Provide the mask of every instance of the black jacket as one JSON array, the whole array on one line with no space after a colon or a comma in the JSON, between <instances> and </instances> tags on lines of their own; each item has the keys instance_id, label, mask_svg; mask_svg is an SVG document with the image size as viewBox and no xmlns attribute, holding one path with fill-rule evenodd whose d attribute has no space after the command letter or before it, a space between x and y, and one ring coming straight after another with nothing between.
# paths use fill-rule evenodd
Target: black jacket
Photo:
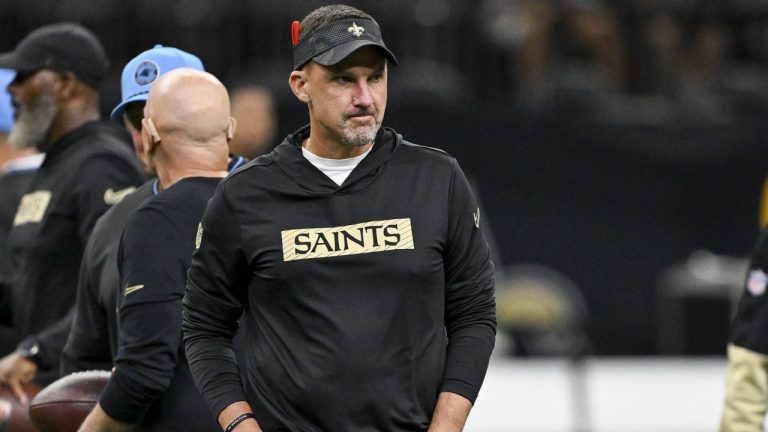
<instances>
[{"instance_id":1,"label":"black jacket","mask_svg":"<svg viewBox=\"0 0 768 432\"><path fill-rule=\"evenodd\" d=\"M66 344L56 352L56 346L46 348L53 355L61 354L61 371L62 375L84 370L99 369L110 370L114 364L118 341L116 307L120 284L117 262L118 245L126 222L136 209L140 207L146 200L160 192L160 187L157 179L151 179L104 214L97 223L86 247L81 265L75 309L58 328L64 332L62 339L66 339ZM241 156L231 155L228 168L231 173L248 161Z\"/></svg>"},{"instance_id":2,"label":"black jacket","mask_svg":"<svg viewBox=\"0 0 768 432\"><path fill-rule=\"evenodd\" d=\"M113 359L117 351L117 296L120 290L119 275L117 265L117 252L120 238L127 220L144 201L155 195L158 180L152 178L108 211L99 219L87 244L81 265L75 311L65 335L66 342L61 353L61 376L74 372L95 369L110 370L114 364Z\"/></svg>"},{"instance_id":3,"label":"black jacket","mask_svg":"<svg viewBox=\"0 0 768 432\"><path fill-rule=\"evenodd\" d=\"M115 362L115 370L100 400L100 405L110 417L131 424L140 422L136 429L143 431L219 431L220 427L195 388L184 353L181 338L181 323L182 305L187 271L196 240L199 223L206 205L220 179L192 177L181 180L168 189L146 201L128 220L122 235L118 252L118 263L121 291L118 297L118 350Z\"/></svg>"},{"instance_id":4,"label":"black jacket","mask_svg":"<svg viewBox=\"0 0 768 432\"><path fill-rule=\"evenodd\" d=\"M494 280L488 245L480 229L476 201L456 160L439 150L407 143L391 129L381 130L372 149L340 187L305 159L299 146L308 132L307 127L290 136L270 154L257 159L222 182L206 210L200 247L192 258L184 306L184 336L191 369L200 390L216 414L232 402L248 399L264 431L340 431L427 430L439 391L455 392L474 402L481 385L494 343L495 326ZM248 354L248 382L244 392L239 380L230 340L243 308Z\"/></svg>"},{"instance_id":5,"label":"black jacket","mask_svg":"<svg viewBox=\"0 0 768 432\"><path fill-rule=\"evenodd\" d=\"M99 121L85 124L69 133L48 148L42 165L35 174L28 193L23 196L9 237L9 248L13 265L12 316L14 330L20 338L38 333L46 329L67 314L74 303L80 262L84 248L96 220L109 208L135 189L145 178L124 128L111 121ZM58 358L54 358L55 363L40 365L43 369L53 368L58 375Z\"/></svg>"}]
</instances>

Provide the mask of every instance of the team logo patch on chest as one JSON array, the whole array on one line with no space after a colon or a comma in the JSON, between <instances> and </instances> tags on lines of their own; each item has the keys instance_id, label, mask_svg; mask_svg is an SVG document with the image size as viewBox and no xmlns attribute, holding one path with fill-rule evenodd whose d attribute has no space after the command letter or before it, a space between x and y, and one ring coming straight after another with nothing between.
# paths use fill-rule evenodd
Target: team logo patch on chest
<instances>
[{"instance_id":1,"label":"team logo patch on chest","mask_svg":"<svg viewBox=\"0 0 768 432\"><path fill-rule=\"evenodd\" d=\"M36 191L23 196L20 202L13 222L13 226L23 225L29 223L38 223L42 221L46 210L50 202L52 195L50 191Z\"/></svg>"},{"instance_id":2,"label":"team logo patch on chest","mask_svg":"<svg viewBox=\"0 0 768 432\"><path fill-rule=\"evenodd\" d=\"M411 223L410 218L364 222L359 224L335 227L296 229L282 231L282 244L284 261L362 254L405 249L414 249Z\"/></svg>"}]
</instances>

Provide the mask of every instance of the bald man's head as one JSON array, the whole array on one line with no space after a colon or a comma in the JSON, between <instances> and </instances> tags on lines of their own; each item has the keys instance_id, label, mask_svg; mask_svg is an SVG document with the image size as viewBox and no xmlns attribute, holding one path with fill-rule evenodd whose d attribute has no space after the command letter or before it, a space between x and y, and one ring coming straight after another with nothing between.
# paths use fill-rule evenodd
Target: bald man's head
<instances>
[{"instance_id":1,"label":"bald man's head","mask_svg":"<svg viewBox=\"0 0 768 432\"><path fill-rule=\"evenodd\" d=\"M227 90L216 77L209 73L187 68L180 68L169 72L160 77L150 91L145 108L145 121L144 126L152 137L153 144L159 141L170 145L187 147L191 146L204 147L225 145L234 132L234 121L230 115L230 105Z\"/></svg>"}]
</instances>

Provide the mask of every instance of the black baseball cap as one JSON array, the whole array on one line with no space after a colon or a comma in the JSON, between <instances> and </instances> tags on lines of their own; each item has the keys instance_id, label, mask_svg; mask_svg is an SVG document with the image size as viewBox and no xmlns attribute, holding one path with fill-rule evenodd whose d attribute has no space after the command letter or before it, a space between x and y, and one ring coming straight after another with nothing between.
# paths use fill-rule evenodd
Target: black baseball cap
<instances>
[{"instance_id":1,"label":"black baseball cap","mask_svg":"<svg viewBox=\"0 0 768 432\"><path fill-rule=\"evenodd\" d=\"M95 89L99 86L106 74L108 62L104 48L94 34L84 27L74 23L59 23L38 28L22 39L13 51L0 54L0 67L25 72L29 72L41 69L48 69L63 72L73 72L80 81Z\"/></svg>"},{"instance_id":2,"label":"black baseball cap","mask_svg":"<svg viewBox=\"0 0 768 432\"><path fill-rule=\"evenodd\" d=\"M374 46L380 49L386 58L394 65L398 64L396 57L385 45L378 24L373 20L361 18L349 18L331 22L302 37L297 43L299 27L298 22L294 22L292 30L294 35L294 46L293 50L294 70L297 70L310 61L314 61L325 66L335 65L357 50L365 46Z\"/></svg>"}]
</instances>

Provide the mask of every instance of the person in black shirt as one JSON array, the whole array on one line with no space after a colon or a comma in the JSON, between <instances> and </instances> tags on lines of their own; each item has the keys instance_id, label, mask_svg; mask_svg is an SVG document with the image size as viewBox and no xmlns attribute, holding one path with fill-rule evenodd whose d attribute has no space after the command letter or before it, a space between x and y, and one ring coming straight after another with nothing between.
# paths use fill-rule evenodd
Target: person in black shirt
<instances>
[{"instance_id":1,"label":"person in black shirt","mask_svg":"<svg viewBox=\"0 0 768 432\"><path fill-rule=\"evenodd\" d=\"M35 172L41 164L43 156L33 148L16 149L8 140L8 134L12 128L14 111L10 94L7 90L7 86L15 78L15 71L0 68L0 280L8 278L12 271L11 262L7 248L8 238L19 202L28 189ZM0 357L14 351L18 342L10 327L0 325ZM9 309L11 305L0 305L0 310ZM7 301L11 299L0 299Z\"/></svg>"},{"instance_id":2,"label":"person in black shirt","mask_svg":"<svg viewBox=\"0 0 768 432\"><path fill-rule=\"evenodd\" d=\"M152 178L104 214L98 221L86 246L80 271L75 309L72 322L65 329L67 334L63 336L66 342L61 353L61 376L74 372L95 369L111 370L117 350L117 325L116 308L119 289L119 276L117 268L117 251L120 237L128 217L146 200L159 192L158 179ZM127 63L122 72L121 87L122 100L111 113L112 118L121 119L132 137L139 159L143 159L143 146L141 138L141 122L148 93L158 78L169 71L182 67L204 70L202 62L198 57L176 48L157 45L153 48L142 52Z\"/></svg>"},{"instance_id":3,"label":"person in black shirt","mask_svg":"<svg viewBox=\"0 0 768 432\"><path fill-rule=\"evenodd\" d=\"M749 271L732 325L730 339L727 349L728 359L728 366L726 374L726 387L719 432L763 431L765 416L768 409L768 228L764 227L757 240L751 257Z\"/></svg>"},{"instance_id":4,"label":"person in black shirt","mask_svg":"<svg viewBox=\"0 0 768 432\"><path fill-rule=\"evenodd\" d=\"M29 187L33 174L37 169L42 161L42 156L33 148L16 149L8 142L8 136L13 124L13 108L10 94L7 90L7 86L15 78L15 72L7 69L0 69L0 278L9 274L11 270L10 259L7 252L8 235L20 200Z\"/></svg>"},{"instance_id":5,"label":"person in black shirt","mask_svg":"<svg viewBox=\"0 0 768 432\"><path fill-rule=\"evenodd\" d=\"M184 342L193 378L224 430L231 431L461 431L480 389L494 344L496 328L493 267L476 199L455 159L439 150L410 143L390 128L381 128L387 99L387 63L396 64L395 56L385 47L377 22L367 14L343 4L318 8L292 27L294 67L288 82L297 98L308 105L310 123L283 141L272 153L255 159L220 183L204 214L199 246L190 266L184 303ZM247 383L243 389L231 343L242 312L247 351Z\"/></svg>"},{"instance_id":6,"label":"person in black shirt","mask_svg":"<svg viewBox=\"0 0 768 432\"><path fill-rule=\"evenodd\" d=\"M181 305L189 262L198 240L199 223L208 200L219 182L227 174L228 140L233 136L235 121L230 117L227 90L210 74L182 67L163 75L149 93L142 126L145 154L156 172L163 191L147 201L129 218L120 241L118 253L121 293L118 299L118 350L114 371L97 405L81 427L80 432L129 430L133 427L142 431L218 431L216 420L195 389L181 342Z\"/></svg>"},{"instance_id":7,"label":"person in black shirt","mask_svg":"<svg viewBox=\"0 0 768 432\"><path fill-rule=\"evenodd\" d=\"M13 282L3 288L2 295L10 295L12 329L21 340L16 351L0 360L0 382L12 386L22 401L26 400L19 383L33 379L44 385L56 378L59 371L59 357L46 352L38 340L46 337L53 326L70 311L75 299L79 265L86 242L97 219L109 208L134 190L146 177L132 150L127 132L114 122L100 120L98 87L106 72L107 57L99 41L90 31L77 24L63 23L42 27L30 33L11 52L0 55L0 67L16 70L16 76L9 88L19 112L9 138L14 145L35 147L46 154L18 208L9 237L9 247L13 271Z\"/></svg>"}]
</instances>

